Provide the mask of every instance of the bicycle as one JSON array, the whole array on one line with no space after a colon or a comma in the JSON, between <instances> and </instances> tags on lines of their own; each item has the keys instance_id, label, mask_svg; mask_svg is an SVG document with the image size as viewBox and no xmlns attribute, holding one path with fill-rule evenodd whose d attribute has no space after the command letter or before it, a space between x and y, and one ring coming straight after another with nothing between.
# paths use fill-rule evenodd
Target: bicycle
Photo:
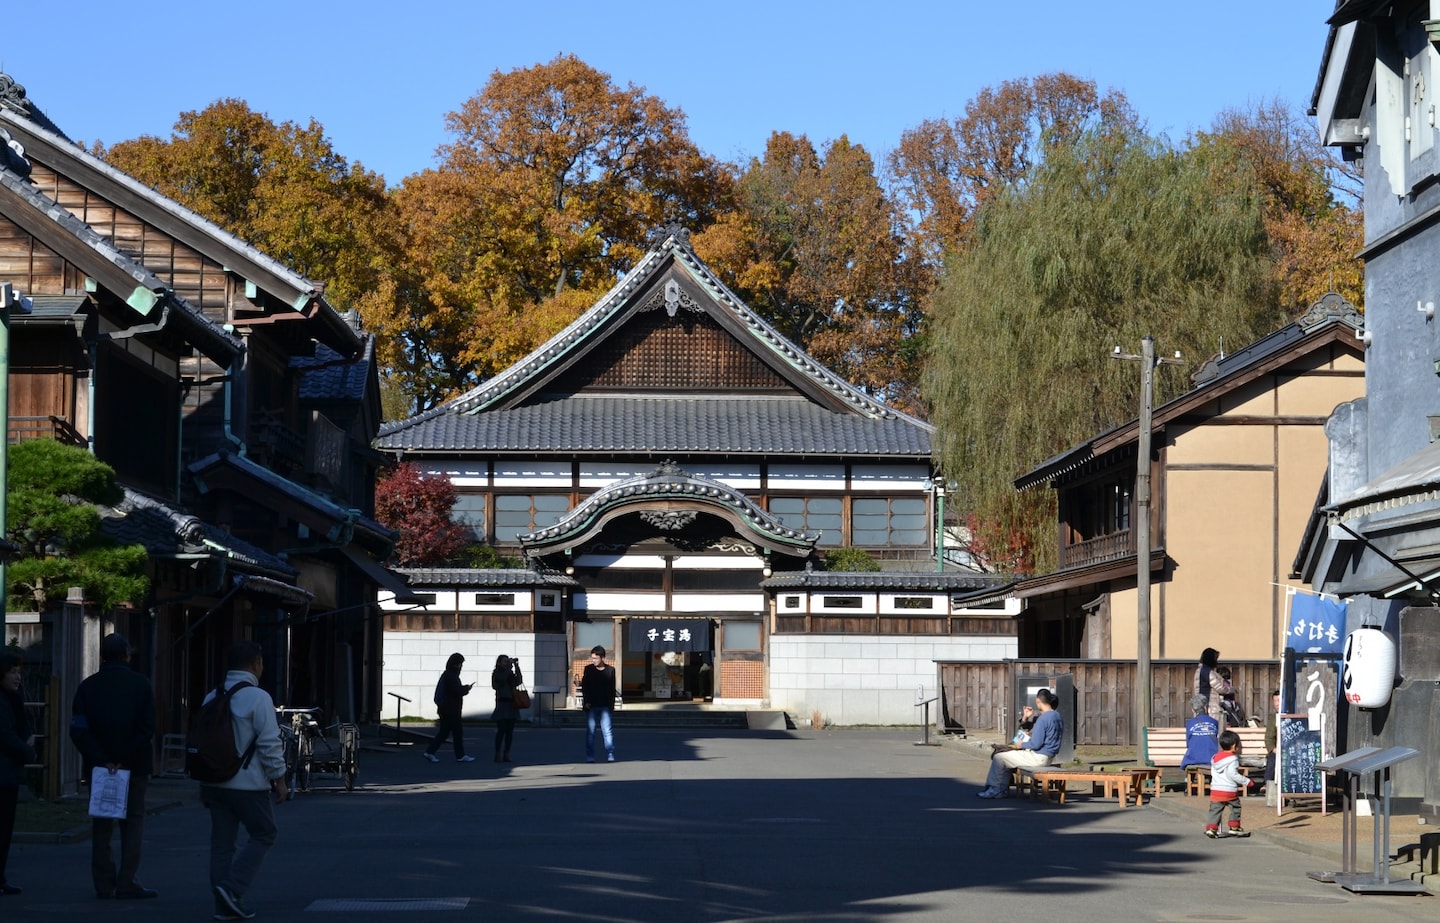
<instances>
[{"instance_id":1,"label":"bicycle","mask_svg":"<svg viewBox=\"0 0 1440 923\"><path fill-rule=\"evenodd\" d=\"M319 708L300 709L290 708L277 708L277 713L289 719L288 724L281 725L286 751L287 781L290 785L292 796L295 791L310 791L312 778L316 772L333 773L341 780L346 791L353 791L358 777L358 728L355 724L337 721L328 727L322 727L316 717L321 712ZM324 758L316 758L316 741L324 746ZM328 729L336 732L338 747L325 734Z\"/></svg>"},{"instance_id":2,"label":"bicycle","mask_svg":"<svg viewBox=\"0 0 1440 923\"><path fill-rule=\"evenodd\" d=\"M313 765L314 737L321 733L316 717L322 710L318 708L300 708L276 707L277 715L283 719L280 724L286 770L286 782L289 793L288 798L293 799L297 791L309 791Z\"/></svg>"}]
</instances>

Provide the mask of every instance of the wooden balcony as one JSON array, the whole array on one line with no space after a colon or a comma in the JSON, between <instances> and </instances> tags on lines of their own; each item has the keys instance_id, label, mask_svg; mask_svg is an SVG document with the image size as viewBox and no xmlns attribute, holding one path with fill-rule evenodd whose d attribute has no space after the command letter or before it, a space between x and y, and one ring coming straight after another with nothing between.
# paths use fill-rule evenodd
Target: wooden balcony
<instances>
[{"instance_id":1,"label":"wooden balcony","mask_svg":"<svg viewBox=\"0 0 1440 923\"><path fill-rule=\"evenodd\" d=\"M1061 569L1097 564L1119 559L1134 554L1135 548L1131 530L1126 529L1121 531L1063 546L1059 556L1059 565Z\"/></svg>"}]
</instances>

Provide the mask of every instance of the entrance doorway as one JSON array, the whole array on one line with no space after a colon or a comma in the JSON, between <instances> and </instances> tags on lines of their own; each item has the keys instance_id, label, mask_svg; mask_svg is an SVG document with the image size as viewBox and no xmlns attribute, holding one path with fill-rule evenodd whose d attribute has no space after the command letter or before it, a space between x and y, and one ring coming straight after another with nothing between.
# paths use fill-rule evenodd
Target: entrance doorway
<instances>
[{"instance_id":1,"label":"entrance doorway","mask_svg":"<svg viewBox=\"0 0 1440 923\"><path fill-rule=\"evenodd\" d=\"M634 701L703 701L713 697L714 660L712 642L713 634L710 620L693 618L630 618L624 636L625 646L622 652L620 678L623 699Z\"/></svg>"}]
</instances>

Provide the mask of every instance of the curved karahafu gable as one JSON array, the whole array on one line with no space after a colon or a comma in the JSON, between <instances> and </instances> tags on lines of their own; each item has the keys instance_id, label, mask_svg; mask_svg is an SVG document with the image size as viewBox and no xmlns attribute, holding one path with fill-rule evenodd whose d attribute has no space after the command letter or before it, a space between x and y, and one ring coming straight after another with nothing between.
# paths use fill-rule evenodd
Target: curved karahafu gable
<instances>
[{"instance_id":1,"label":"curved karahafu gable","mask_svg":"<svg viewBox=\"0 0 1440 923\"><path fill-rule=\"evenodd\" d=\"M789 554L808 555L821 535L788 528L738 491L719 482L688 474L672 462L667 462L649 474L620 480L600 489L553 526L520 536L520 541L527 553L540 554L581 544L600 532L608 522L620 516L635 513L651 517L652 522L663 522L667 516L680 523L688 515L703 511L722 517L733 525L739 533L762 547Z\"/></svg>"}]
</instances>

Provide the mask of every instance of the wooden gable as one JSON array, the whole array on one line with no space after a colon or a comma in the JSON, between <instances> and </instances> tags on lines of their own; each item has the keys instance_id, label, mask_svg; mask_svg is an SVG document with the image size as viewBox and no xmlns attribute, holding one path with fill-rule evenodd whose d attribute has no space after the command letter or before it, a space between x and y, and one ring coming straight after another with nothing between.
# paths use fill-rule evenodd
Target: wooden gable
<instances>
[{"instance_id":1,"label":"wooden gable","mask_svg":"<svg viewBox=\"0 0 1440 923\"><path fill-rule=\"evenodd\" d=\"M585 365L570 369L546 388L555 393L677 393L726 391L744 393L788 393L794 390L784 379L706 313L678 312L674 317L659 309L636 314L587 354Z\"/></svg>"}]
</instances>

